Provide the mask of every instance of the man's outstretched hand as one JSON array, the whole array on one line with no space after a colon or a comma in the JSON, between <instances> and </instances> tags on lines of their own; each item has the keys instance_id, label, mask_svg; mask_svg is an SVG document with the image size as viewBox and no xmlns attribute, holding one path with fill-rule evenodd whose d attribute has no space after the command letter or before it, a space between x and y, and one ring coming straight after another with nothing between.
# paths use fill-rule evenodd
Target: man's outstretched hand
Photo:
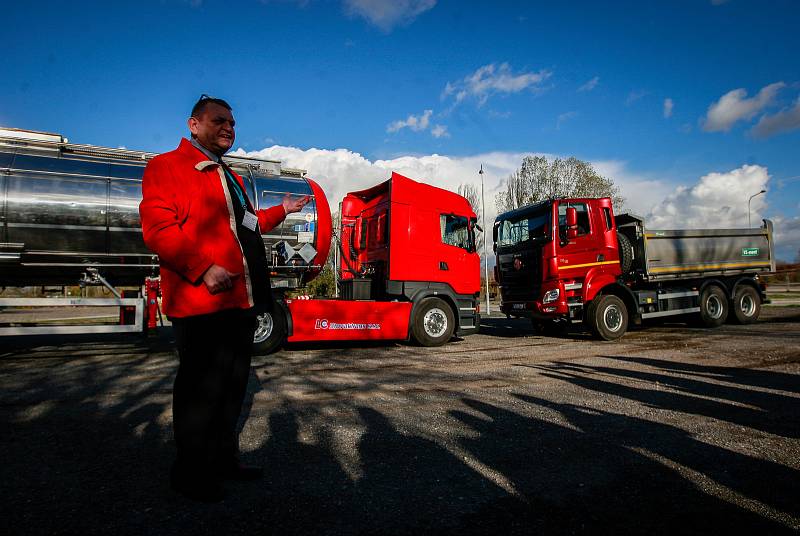
<instances>
[{"instance_id":1,"label":"man's outstretched hand","mask_svg":"<svg viewBox=\"0 0 800 536\"><path fill-rule=\"evenodd\" d=\"M241 273L233 273L221 266L214 264L204 273L202 280L211 294L217 294L221 292L227 291L233 288L233 284L236 279L241 276Z\"/></svg>"},{"instance_id":2,"label":"man's outstretched hand","mask_svg":"<svg viewBox=\"0 0 800 536\"><path fill-rule=\"evenodd\" d=\"M283 199L282 204L287 215L288 214L293 213L301 211L304 206L310 202L311 198L309 195L307 195L301 198L293 199L291 195L287 194Z\"/></svg>"}]
</instances>

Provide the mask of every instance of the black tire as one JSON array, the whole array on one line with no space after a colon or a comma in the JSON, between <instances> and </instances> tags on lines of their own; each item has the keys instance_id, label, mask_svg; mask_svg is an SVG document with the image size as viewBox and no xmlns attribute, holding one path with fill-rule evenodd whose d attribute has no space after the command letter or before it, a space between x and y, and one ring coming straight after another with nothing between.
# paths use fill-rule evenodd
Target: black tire
<instances>
[{"instance_id":1,"label":"black tire","mask_svg":"<svg viewBox=\"0 0 800 536\"><path fill-rule=\"evenodd\" d=\"M428 347L439 346L449 341L453 334L455 326L455 320L452 308L443 300L439 298L432 297L422 300L417 307L412 320L411 333L413 340L420 345Z\"/></svg>"},{"instance_id":2,"label":"black tire","mask_svg":"<svg viewBox=\"0 0 800 536\"><path fill-rule=\"evenodd\" d=\"M627 236L618 231L617 233L619 257L621 269L623 274L627 274L631 270L633 262L633 251L631 243Z\"/></svg>"},{"instance_id":3,"label":"black tire","mask_svg":"<svg viewBox=\"0 0 800 536\"><path fill-rule=\"evenodd\" d=\"M748 285L741 285L736 288L731 305L731 321L740 324L748 324L753 323L759 318L761 307L761 298L759 292L754 288Z\"/></svg>"},{"instance_id":4,"label":"black tire","mask_svg":"<svg viewBox=\"0 0 800 536\"><path fill-rule=\"evenodd\" d=\"M617 340L625 334L628 324L628 311L622 299L617 296L610 294L596 296L589 305L586 316L586 320L590 329L595 336L607 341Z\"/></svg>"},{"instance_id":5,"label":"black tire","mask_svg":"<svg viewBox=\"0 0 800 536\"><path fill-rule=\"evenodd\" d=\"M254 334L253 349L254 354L267 354L275 352L282 347L285 341L287 332L287 324L285 314L278 305L275 305L275 311L262 314L257 316L257 321L256 330Z\"/></svg>"},{"instance_id":6,"label":"black tire","mask_svg":"<svg viewBox=\"0 0 800 536\"><path fill-rule=\"evenodd\" d=\"M565 335L568 328L569 322L564 319L540 320L532 319L532 324L535 331L540 334L546 336L557 337Z\"/></svg>"},{"instance_id":7,"label":"black tire","mask_svg":"<svg viewBox=\"0 0 800 536\"><path fill-rule=\"evenodd\" d=\"M700 311L697 317L701 326L712 328L718 327L726 321L728 314L728 299L724 291L718 286L714 285L710 285L703 290L700 297Z\"/></svg>"}]
</instances>

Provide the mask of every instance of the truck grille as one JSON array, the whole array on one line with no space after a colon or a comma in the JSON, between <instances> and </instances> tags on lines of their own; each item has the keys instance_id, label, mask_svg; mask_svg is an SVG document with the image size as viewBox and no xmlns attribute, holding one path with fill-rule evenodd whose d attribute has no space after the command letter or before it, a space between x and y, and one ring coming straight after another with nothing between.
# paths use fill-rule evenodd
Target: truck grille
<instances>
[{"instance_id":1,"label":"truck grille","mask_svg":"<svg viewBox=\"0 0 800 536\"><path fill-rule=\"evenodd\" d=\"M536 249L498 255L499 285L501 295L503 302L524 301L532 301L539 297L541 285L541 258L540 249ZM521 264L518 270L514 265L517 258Z\"/></svg>"}]
</instances>

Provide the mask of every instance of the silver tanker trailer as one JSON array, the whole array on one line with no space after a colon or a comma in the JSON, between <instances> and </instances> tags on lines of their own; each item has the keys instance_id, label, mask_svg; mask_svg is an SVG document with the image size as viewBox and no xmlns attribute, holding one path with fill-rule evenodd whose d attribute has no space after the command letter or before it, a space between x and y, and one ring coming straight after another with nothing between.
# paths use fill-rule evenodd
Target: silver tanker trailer
<instances>
[{"instance_id":1,"label":"silver tanker trailer","mask_svg":"<svg viewBox=\"0 0 800 536\"><path fill-rule=\"evenodd\" d=\"M0 127L0 288L40 286L105 285L116 296L110 300L100 298L6 298L0 292L0 307L70 305L109 305L135 309L131 324L98 326L0 326L0 335L19 335L39 333L67 333L141 331L146 323L155 326L154 314L145 312L145 305L158 305L153 296L144 296L157 292L158 260L145 246L141 234L138 206L141 199L141 178L146 164L155 153L69 143L62 135ZM286 194L294 196L311 196L312 200L300 213L292 214L278 227L263 236L269 257L273 288L290 289L303 285L319 273L327 258L331 236L331 215L327 200L320 186L306 177L303 170L284 168L279 161L226 156L225 161L244 178L249 195L257 209L277 205ZM136 297L123 297L117 289L124 286L141 288Z\"/></svg>"}]
</instances>

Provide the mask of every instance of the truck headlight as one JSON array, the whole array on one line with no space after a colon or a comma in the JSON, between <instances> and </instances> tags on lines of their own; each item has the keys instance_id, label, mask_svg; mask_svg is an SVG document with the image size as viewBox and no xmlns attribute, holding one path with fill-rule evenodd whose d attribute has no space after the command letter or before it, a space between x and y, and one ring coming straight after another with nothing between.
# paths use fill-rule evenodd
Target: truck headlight
<instances>
[{"instance_id":1,"label":"truck headlight","mask_svg":"<svg viewBox=\"0 0 800 536\"><path fill-rule=\"evenodd\" d=\"M545 304L553 302L558 300L560 295L560 290L558 288L547 291L543 296L542 303Z\"/></svg>"}]
</instances>

